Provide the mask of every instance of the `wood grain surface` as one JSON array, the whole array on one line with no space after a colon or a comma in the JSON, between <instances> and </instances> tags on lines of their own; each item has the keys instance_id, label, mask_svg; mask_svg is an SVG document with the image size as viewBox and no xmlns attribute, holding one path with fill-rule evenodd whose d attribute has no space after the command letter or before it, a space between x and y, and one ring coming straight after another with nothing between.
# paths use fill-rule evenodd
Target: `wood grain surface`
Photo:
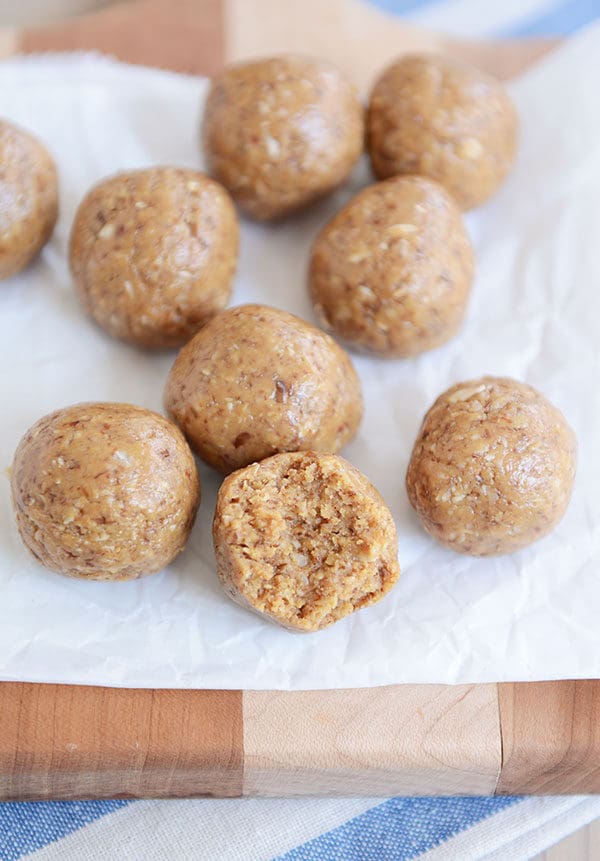
<instances>
[{"instance_id":1,"label":"wood grain surface","mask_svg":"<svg viewBox=\"0 0 600 861\"><path fill-rule=\"evenodd\" d=\"M499 697L503 752L503 765L497 791L501 794L525 793L529 794L600 793L600 681L594 680L528 683L499 685Z\"/></svg>"},{"instance_id":2,"label":"wood grain surface","mask_svg":"<svg viewBox=\"0 0 600 861\"><path fill-rule=\"evenodd\" d=\"M501 755L497 693L496 685L454 686L420 685L383 687L370 689L300 692L245 692L244 697L244 793L249 795L366 794L382 795L405 794L490 794L494 792L500 771Z\"/></svg>"},{"instance_id":3,"label":"wood grain surface","mask_svg":"<svg viewBox=\"0 0 600 861\"><path fill-rule=\"evenodd\" d=\"M206 691L133 690L73 686L2 683L0 687L0 799L58 799L198 796L202 795L237 796L242 794L243 756L242 723L242 696L240 692Z\"/></svg>"},{"instance_id":4,"label":"wood grain surface","mask_svg":"<svg viewBox=\"0 0 600 861\"><path fill-rule=\"evenodd\" d=\"M600 682L567 681L471 686L407 685L368 689L310 692L157 691L8 683L0 684L0 800L65 798L296 795L563 794L600 792Z\"/></svg>"}]
</instances>

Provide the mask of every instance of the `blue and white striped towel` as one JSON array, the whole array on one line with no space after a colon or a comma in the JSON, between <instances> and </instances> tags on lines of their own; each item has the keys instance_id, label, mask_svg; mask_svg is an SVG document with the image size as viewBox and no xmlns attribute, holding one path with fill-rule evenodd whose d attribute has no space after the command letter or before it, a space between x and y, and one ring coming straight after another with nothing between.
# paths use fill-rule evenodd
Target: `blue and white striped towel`
<instances>
[{"instance_id":1,"label":"blue and white striped towel","mask_svg":"<svg viewBox=\"0 0 600 861\"><path fill-rule=\"evenodd\" d=\"M352 799L119 801L0 803L0 861L16 861L25 857L41 861L80 861L86 857L98 861L163 861L276 861L406 861L524 861L600 815L600 799L580 796L567 798L438 798ZM379 6L420 23L465 36L569 34L600 17L600 0L505 0L501 3L484 3L478 0L377 0Z\"/></svg>"},{"instance_id":2,"label":"blue and white striped towel","mask_svg":"<svg viewBox=\"0 0 600 861\"><path fill-rule=\"evenodd\" d=\"M5 861L29 858L35 861L215 861L406 861L524 861L600 815L600 799L584 797L564 798L399 798L383 801L375 799L261 799L122 802L118 801L6 803L0 811L0 858Z\"/></svg>"}]
</instances>

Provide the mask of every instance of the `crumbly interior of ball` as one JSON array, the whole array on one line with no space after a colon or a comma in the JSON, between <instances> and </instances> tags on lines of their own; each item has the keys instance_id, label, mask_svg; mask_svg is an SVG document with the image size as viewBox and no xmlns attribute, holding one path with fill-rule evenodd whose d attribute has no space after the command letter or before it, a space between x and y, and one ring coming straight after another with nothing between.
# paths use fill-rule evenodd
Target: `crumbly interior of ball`
<instances>
[{"instance_id":1,"label":"crumbly interior of ball","mask_svg":"<svg viewBox=\"0 0 600 861\"><path fill-rule=\"evenodd\" d=\"M254 464L227 480L220 501L216 532L227 557L225 584L255 610L268 615L287 627L310 631L325 627L354 611L377 601L393 586L399 576L395 530L391 515L374 489L358 472L341 459L303 454L284 458L283 463Z\"/></svg>"}]
</instances>

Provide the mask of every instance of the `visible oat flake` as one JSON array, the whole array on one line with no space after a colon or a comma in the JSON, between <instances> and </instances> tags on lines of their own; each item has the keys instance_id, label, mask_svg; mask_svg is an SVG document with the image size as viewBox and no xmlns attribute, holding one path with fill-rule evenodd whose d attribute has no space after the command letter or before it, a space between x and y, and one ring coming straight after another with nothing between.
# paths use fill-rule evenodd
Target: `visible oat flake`
<instances>
[{"instance_id":1,"label":"visible oat flake","mask_svg":"<svg viewBox=\"0 0 600 861\"><path fill-rule=\"evenodd\" d=\"M114 236L115 230L114 224L110 223L107 223L103 225L98 234L98 238L103 239L103 240L112 238Z\"/></svg>"},{"instance_id":2,"label":"visible oat flake","mask_svg":"<svg viewBox=\"0 0 600 861\"><path fill-rule=\"evenodd\" d=\"M63 525L67 525L74 521L78 514L78 510L74 507L70 506L65 512L63 519Z\"/></svg>"},{"instance_id":3,"label":"visible oat flake","mask_svg":"<svg viewBox=\"0 0 600 861\"><path fill-rule=\"evenodd\" d=\"M360 249L349 255L348 260L349 263L353 264L361 262L366 259L369 255L369 249Z\"/></svg>"},{"instance_id":4,"label":"visible oat flake","mask_svg":"<svg viewBox=\"0 0 600 861\"><path fill-rule=\"evenodd\" d=\"M357 291L362 299L371 300L376 299L376 295L372 289L366 285L362 284L358 286Z\"/></svg>"},{"instance_id":5,"label":"visible oat flake","mask_svg":"<svg viewBox=\"0 0 600 861\"><path fill-rule=\"evenodd\" d=\"M483 153L483 147L479 140L475 138L467 138L460 142L457 147L457 152L459 157L471 160L479 159Z\"/></svg>"},{"instance_id":6,"label":"visible oat flake","mask_svg":"<svg viewBox=\"0 0 600 861\"><path fill-rule=\"evenodd\" d=\"M270 158L276 158L279 156L281 149L280 143L274 138L268 135L265 139L265 143L268 154Z\"/></svg>"},{"instance_id":7,"label":"visible oat flake","mask_svg":"<svg viewBox=\"0 0 600 861\"><path fill-rule=\"evenodd\" d=\"M416 225L409 223L396 223L388 227L386 231L387 234L392 237L402 237L413 234L419 229Z\"/></svg>"},{"instance_id":8,"label":"visible oat flake","mask_svg":"<svg viewBox=\"0 0 600 861\"><path fill-rule=\"evenodd\" d=\"M467 386L459 388L455 392L448 396L448 402L453 403L465 401L478 394L486 390L486 385L483 384L478 386Z\"/></svg>"}]
</instances>

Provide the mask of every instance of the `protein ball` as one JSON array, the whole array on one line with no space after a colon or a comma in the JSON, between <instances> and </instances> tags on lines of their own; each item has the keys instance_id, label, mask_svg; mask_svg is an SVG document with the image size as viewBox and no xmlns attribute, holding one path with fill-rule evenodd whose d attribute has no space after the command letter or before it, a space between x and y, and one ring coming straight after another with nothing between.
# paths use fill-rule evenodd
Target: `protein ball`
<instances>
[{"instance_id":1,"label":"protein ball","mask_svg":"<svg viewBox=\"0 0 600 861\"><path fill-rule=\"evenodd\" d=\"M193 456L179 429L164 417L143 408L120 403L84 403L59 410L39 420L22 439L15 453L11 475L12 498L19 532L25 545L40 563L59 573L88 580L129 580L161 570L184 548L194 521L200 498L200 487Z\"/></svg>"},{"instance_id":2,"label":"protein ball","mask_svg":"<svg viewBox=\"0 0 600 861\"><path fill-rule=\"evenodd\" d=\"M165 406L201 458L225 474L281 451L313 450L336 453L354 436L362 416L362 398L359 380L348 355L326 334L291 314L262 305L246 305L227 310L208 323L180 352L169 375L165 392Z\"/></svg>"},{"instance_id":3,"label":"protein ball","mask_svg":"<svg viewBox=\"0 0 600 861\"><path fill-rule=\"evenodd\" d=\"M206 103L203 125L204 150L212 174L227 187L241 208L256 219L274 219L304 206L332 191L346 179L363 150L364 138L363 108L352 84L333 66L326 62L294 56L281 56L232 66L213 79Z\"/></svg>"},{"instance_id":4,"label":"protein ball","mask_svg":"<svg viewBox=\"0 0 600 861\"><path fill-rule=\"evenodd\" d=\"M518 125L517 114L504 88L498 81L470 65L445 57L434 55L409 55L402 58L385 71L375 84L369 104L367 126L368 148L374 173L381 179L400 174L421 174L437 180L450 192L463 210L476 207L493 195L508 173L515 156Z\"/></svg>"},{"instance_id":5,"label":"protein ball","mask_svg":"<svg viewBox=\"0 0 600 861\"><path fill-rule=\"evenodd\" d=\"M380 600L396 584L400 571L397 559L397 537L393 519L381 496L364 475L341 457L312 452L277 455L238 471L225 480L219 491L213 527L217 571L226 592L235 601L291 630L309 632L324 628L353 612Z\"/></svg>"},{"instance_id":6,"label":"protein ball","mask_svg":"<svg viewBox=\"0 0 600 861\"><path fill-rule=\"evenodd\" d=\"M486 377L455 385L438 398L426 415L412 453L406 480L408 495L426 530L442 543L460 552L483 556L508 553L529 545L549 533L561 519L570 499L576 467L576 442L574 434L561 412L531 386L506 378Z\"/></svg>"},{"instance_id":7,"label":"protein ball","mask_svg":"<svg viewBox=\"0 0 600 861\"><path fill-rule=\"evenodd\" d=\"M319 233L312 250L309 273L309 290L320 322L354 347L388 357L407 357L437 347L455 335L462 323L473 277L474 256L460 210L440 185L428 179L416 176L395 178L368 187L351 200Z\"/></svg>"},{"instance_id":8,"label":"protein ball","mask_svg":"<svg viewBox=\"0 0 600 861\"><path fill-rule=\"evenodd\" d=\"M71 271L79 295L88 314L111 335L141 346L158 348L181 346L228 302L237 261L239 231L235 208L226 190L205 175L194 170L168 167L158 167L118 174L101 182L90 191L79 206L72 229L70 244Z\"/></svg>"},{"instance_id":9,"label":"protein ball","mask_svg":"<svg viewBox=\"0 0 600 861\"><path fill-rule=\"evenodd\" d=\"M0 279L5 279L19 272L32 261L51 236L58 214L58 195L56 167L53 160L42 143L30 133L0 119L0 163L2 167L0 174Z\"/></svg>"}]
</instances>

